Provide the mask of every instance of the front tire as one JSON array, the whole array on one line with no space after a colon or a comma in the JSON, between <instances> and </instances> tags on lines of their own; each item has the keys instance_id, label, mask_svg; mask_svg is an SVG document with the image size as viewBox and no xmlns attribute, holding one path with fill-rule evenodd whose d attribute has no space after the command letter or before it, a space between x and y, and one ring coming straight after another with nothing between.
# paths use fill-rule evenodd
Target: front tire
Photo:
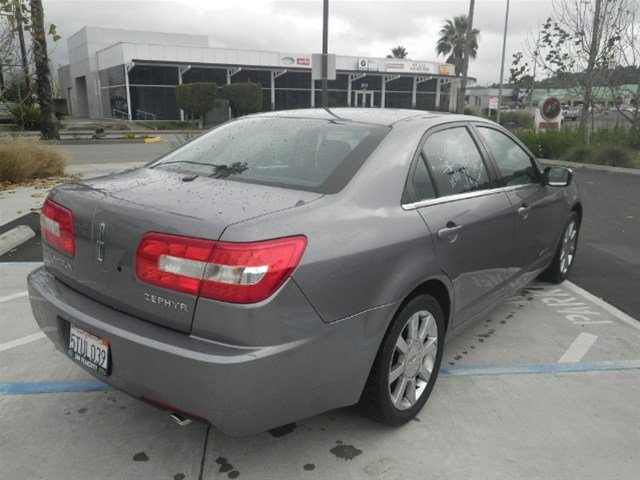
<instances>
[{"instance_id":1,"label":"front tire","mask_svg":"<svg viewBox=\"0 0 640 480\"><path fill-rule=\"evenodd\" d=\"M423 407L431 393L439 372L444 346L445 325L441 307L432 296L424 294L413 298L398 313L384 339L377 355L359 404L360 409L369 416L387 425L401 425L412 419Z\"/></svg>"},{"instance_id":2,"label":"front tire","mask_svg":"<svg viewBox=\"0 0 640 480\"><path fill-rule=\"evenodd\" d=\"M556 253L552 262L547 269L540 275L540 279L555 284L561 283L568 278L570 272L575 260L580 226L580 218L576 212L572 210L562 235Z\"/></svg>"}]
</instances>

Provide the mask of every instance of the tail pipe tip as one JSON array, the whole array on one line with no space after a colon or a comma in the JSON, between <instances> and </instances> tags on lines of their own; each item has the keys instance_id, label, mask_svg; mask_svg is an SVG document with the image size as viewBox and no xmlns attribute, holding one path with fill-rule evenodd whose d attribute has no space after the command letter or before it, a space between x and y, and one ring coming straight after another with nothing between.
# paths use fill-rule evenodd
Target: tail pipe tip
<instances>
[{"instance_id":1,"label":"tail pipe tip","mask_svg":"<svg viewBox=\"0 0 640 480\"><path fill-rule=\"evenodd\" d=\"M173 421L180 426L183 427L187 426L193 423L193 420L186 417L176 412L172 412L169 416L172 421Z\"/></svg>"}]
</instances>

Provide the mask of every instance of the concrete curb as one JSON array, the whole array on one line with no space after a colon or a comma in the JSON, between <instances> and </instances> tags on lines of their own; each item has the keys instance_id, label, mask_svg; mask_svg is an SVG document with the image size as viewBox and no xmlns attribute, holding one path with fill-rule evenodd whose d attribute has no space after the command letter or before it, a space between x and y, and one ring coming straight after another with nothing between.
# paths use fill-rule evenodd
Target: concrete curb
<instances>
[{"instance_id":1,"label":"concrete curb","mask_svg":"<svg viewBox=\"0 0 640 480\"><path fill-rule=\"evenodd\" d=\"M583 169L615 173L635 175L640 175L640 168L629 168L601 165L581 163L546 159L537 159L542 163L546 165L553 165L562 166L574 169Z\"/></svg>"},{"instance_id":2,"label":"concrete curb","mask_svg":"<svg viewBox=\"0 0 640 480\"><path fill-rule=\"evenodd\" d=\"M0 256L3 255L31 238L35 237L35 232L29 227L25 225L20 225L0 235Z\"/></svg>"},{"instance_id":3,"label":"concrete curb","mask_svg":"<svg viewBox=\"0 0 640 480\"><path fill-rule=\"evenodd\" d=\"M137 138L109 138L93 139L89 138L75 139L64 139L47 142L56 145L103 145L126 144L156 143L162 141L162 137L156 136L155 137Z\"/></svg>"}]
</instances>

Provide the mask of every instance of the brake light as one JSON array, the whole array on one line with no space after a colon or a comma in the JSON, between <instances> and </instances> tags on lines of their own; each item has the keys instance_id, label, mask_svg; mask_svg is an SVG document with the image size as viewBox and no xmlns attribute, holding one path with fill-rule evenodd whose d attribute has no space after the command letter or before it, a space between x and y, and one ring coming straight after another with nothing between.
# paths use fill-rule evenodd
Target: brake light
<instances>
[{"instance_id":1,"label":"brake light","mask_svg":"<svg viewBox=\"0 0 640 480\"><path fill-rule=\"evenodd\" d=\"M42 236L46 243L61 251L73 256L75 255L74 227L73 226L73 213L68 209L58 204L47 198L44 204L40 220Z\"/></svg>"},{"instance_id":2,"label":"brake light","mask_svg":"<svg viewBox=\"0 0 640 480\"><path fill-rule=\"evenodd\" d=\"M136 256L136 276L143 282L186 293L231 303L256 303L269 297L286 281L299 263L306 246L306 236L296 236L256 242L239 243L231 242L221 242L157 233L149 233L144 236L138 248Z\"/></svg>"}]
</instances>

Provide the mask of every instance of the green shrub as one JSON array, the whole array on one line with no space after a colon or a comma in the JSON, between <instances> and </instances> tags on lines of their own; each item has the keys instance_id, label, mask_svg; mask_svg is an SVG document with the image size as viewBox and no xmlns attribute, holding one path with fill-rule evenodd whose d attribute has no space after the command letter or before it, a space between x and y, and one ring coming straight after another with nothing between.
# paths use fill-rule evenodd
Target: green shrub
<instances>
[{"instance_id":1,"label":"green shrub","mask_svg":"<svg viewBox=\"0 0 640 480\"><path fill-rule=\"evenodd\" d=\"M476 106L468 106L463 109L463 114L468 115L470 115L480 117L486 117L486 116L483 112L483 108Z\"/></svg>"},{"instance_id":2,"label":"green shrub","mask_svg":"<svg viewBox=\"0 0 640 480\"><path fill-rule=\"evenodd\" d=\"M194 116L197 116L199 120L199 128L203 128L204 116L213 109L216 98L218 94L218 87L216 83L200 82L176 85L176 103L179 108Z\"/></svg>"},{"instance_id":3,"label":"green shrub","mask_svg":"<svg viewBox=\"0 0 640 480\"><path fill-rule=\"evenodd\" d=\"M576 147L572 147L563 155L562 160L579 163L591 163L592 155L592 149L588 147L582 146L578 146Z\"/></svg>"},{"instance_id":4,"label":"green shrub","mask_svg":"<svg viewBox=\"0 0 640 480\"><path fill-rule=\"evenodd\" d=\"M26 130L40 130L42 122L42 115L40 109L28 104L15 104L10 111L15 117L17 125L24 128Z\"/></svg>"},{"instance_id":5,"label":"green shrub","mask_svg":"<svg viewBox=\"0 0 640 480\"><path fill-rule=\"evenodd\" d=\"M606 146L594 146L592 154L592 163L611 166L630 168L636 166L632 158L632 152L627 148L619 146L608 145Z\"/></svg>"},{"instance_id":6,"label":"green shrub","mask_svg":"<svg viewBox=\"0 0 640 480\"><path fill-rule=\"evenodd\" d=\"M11 138L0 143L0 180L14 182L36 178L44 178L64 174L64 168L68 162L67 154L55 147L45 144L39 140L19 138Z\"/></svg>"},{"instance_id":7,"label":"green shrub","mask_svg":"<svg viewBox=\"0 0 640 480\"><path fill-rule=\"evenodd\" d=\"M528 111L524 110L512 110L508 111L501 112L500 124L511 130L533 128L534 126L534 120L532 115Z\"/></svg>"},{"instance_id":8,"label":"green shrub","mask_svg":"<svg viewBox=\"0 0 640 480\"><path fill-rule=\"evenodd\" d=\"M228 100L234 117L259 112L262 110L263 98L262 87L260 83L246 82L244 83L227 84L222 86L222 97Z\"/></svg>"},{"instance_id":9,"label":"green shrub","mask_svg":"<svg viewBox=\"0 0 640 480\"><path fill-rule=\"evenodd\" d=\"M640 151L640 132L634 130L629 128L615 127L613 128L602 128L594 132L591 138L593 144L610 144L619 146L623 146Z\"/></svg>"},{"instance_id":10,"label":"green shrub","mask_svg":"<svg viewBox=\"0 0 640 480\"><path fill-rule=\"evenodd\" d=\"M552 130L545 130L537 131L534 129L521 129L514 132L520 139L538 158L555 159L561 159L570 148L583 145L582 136L579 131L574 129Z\"/></svg>"}]
</instances>

